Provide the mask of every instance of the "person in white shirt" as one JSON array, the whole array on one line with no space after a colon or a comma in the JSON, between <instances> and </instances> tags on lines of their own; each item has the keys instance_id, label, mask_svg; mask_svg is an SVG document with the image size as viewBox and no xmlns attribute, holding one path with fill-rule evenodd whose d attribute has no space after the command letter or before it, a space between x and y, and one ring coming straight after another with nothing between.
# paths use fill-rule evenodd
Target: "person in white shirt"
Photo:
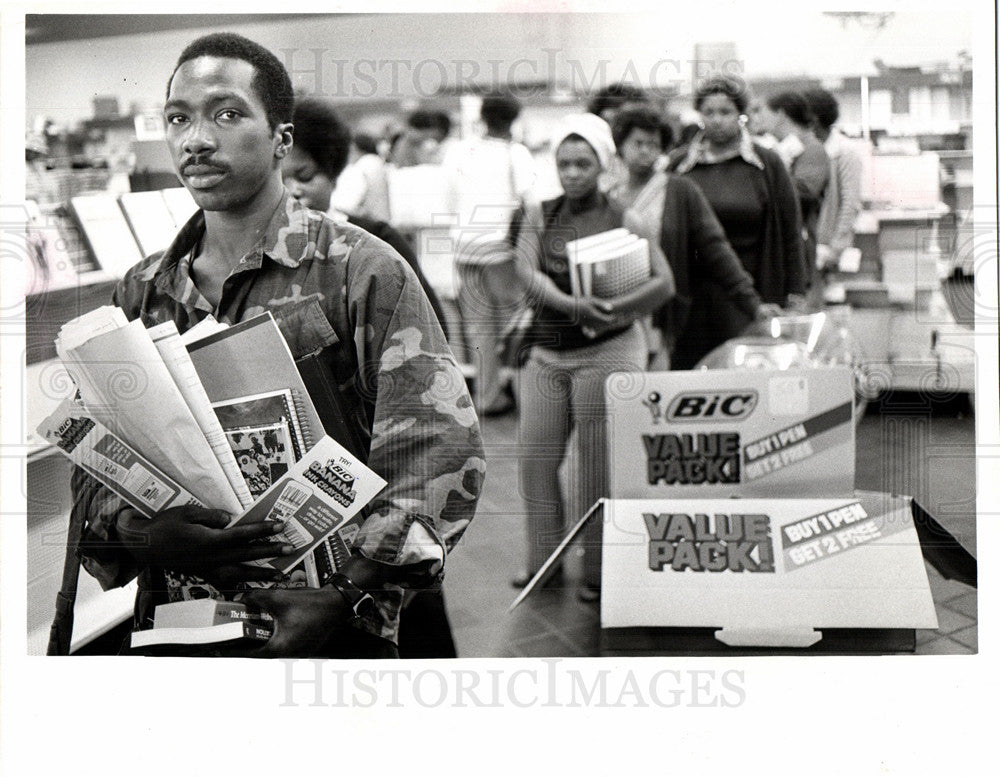
<instances>
[{"instance_id":1,"label":"person in white shirt","mask_svg":"<svg viewBox=\"0 0 1000 777\"><path fill-rule=\"evenodd\" d=\"M358 134L352 138L351 161L339 177L331 196L331 206L341 212L353 216L388 222L390 218L386 163L377 152L375 143L369 136Z\"/></svg>"},{"instance_id":2,"label":"person in white shirt","mask_svg":"<svg viewBox=\"0 0 1000 777\"><path fill-rule=\"evenodd\" d=\"M834 126L839 117L839 107L835 98L826 90L817 88L806 91L804 95L814 116L814 130L818 138L823 144L831 163L831 177L820 209L817 227L817 266L823 269L836 266L845 250L853 246L854 224L862 207L861 185L862 179L862 158L855 145Z\"/></svg>"},{"instance_id":3,"label":"person in white shirt","mask_svg":"<svg viewBox=\"0 0 1000 777\"><path fill-rule=\"evenodd\" d=\"M455 251L455 259L461 281L458 302L471 359L477 368L475 397L477 408L482 415L499 415L513 408L513 400L509 389L510 375L503 374L497 353L497 345L504 326L516 308L518 300L513 290L513 253L506 239L512 213L530 195L535 179L534 159L525 146L512 140L512 126L520 114L521 103L509 93L484 95L480 112L486 134L454 144L448 151L443 162L448 180L449 210L456 218L451 234Z\"/></svg>"}]
</instances>

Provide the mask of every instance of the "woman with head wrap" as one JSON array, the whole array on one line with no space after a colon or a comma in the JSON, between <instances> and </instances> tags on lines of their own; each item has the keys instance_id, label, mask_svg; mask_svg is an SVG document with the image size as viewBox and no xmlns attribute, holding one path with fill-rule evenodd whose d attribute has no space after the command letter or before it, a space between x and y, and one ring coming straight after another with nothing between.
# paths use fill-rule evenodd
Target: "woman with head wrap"
<instances>
[{"instance_id":1,"label":"woman with head wrap","mask_svg":"<svg viewBox=\"0 0 1000 777\"><path fill-rule=\"evenodd\" d=\"M607 122L589 113L565 118L553 141L557 171L563 194L534 208L517 212L511 226L516 245L517 280L535 314L531 336L534 346L518 378L519 438L524 447L520 464L521 487L527 510L527 568L513 583L522 587L557 545L564 532L567 511L562 502L558 476L571 432L576 432L578 471L573 478L577 509L585 510L608 493L604 406L604 382L613 371L644 371L647 357L645 340L638 320L670 299L674 289L669 267L654 240L650 240L651 276L632 292L609 300L572 294L566 242L624 227L645 238L642 221L633 221L598 188L598 179L614 155L614 142ZM579 593L582 600L595 601L600 594L600 522L592 522L584 538L584 586Z\"/></svg>"}]
</instances>

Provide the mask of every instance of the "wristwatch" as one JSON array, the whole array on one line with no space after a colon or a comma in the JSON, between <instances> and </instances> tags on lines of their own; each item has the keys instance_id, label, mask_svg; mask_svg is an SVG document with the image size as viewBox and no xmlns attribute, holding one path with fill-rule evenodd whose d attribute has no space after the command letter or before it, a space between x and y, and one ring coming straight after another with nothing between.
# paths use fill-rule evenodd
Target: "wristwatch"
<instances>
[{"instance_id":1,"label":"wristwatch","mask_svg":"<svg viewBox=\"0 0 1000 777\"><path fill-rule=\"evenodd\" d=\"M352 611L355 618L360 618L370 613L376 604L372 596L361 589L343 573L334 573L330 579L330 584L336 588Z\"/></svg>"}]
</instances>

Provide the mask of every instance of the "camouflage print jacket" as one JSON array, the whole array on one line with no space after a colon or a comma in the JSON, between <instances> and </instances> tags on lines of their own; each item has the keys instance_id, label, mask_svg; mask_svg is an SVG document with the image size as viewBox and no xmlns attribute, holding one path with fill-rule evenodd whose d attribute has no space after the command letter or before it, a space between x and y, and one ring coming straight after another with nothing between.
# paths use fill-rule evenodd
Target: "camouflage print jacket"
<instances>
[{"instance_id":1,"label":"camouflage print jacket","mask_svg":"<svg viewBox=\"0 0 1000 777\"><path fill-rule=\"evenodd\" d=\"M331 347L343 398L370 435L369 465L389 483L373 503L354 543L354 552L401 569L405 587L434 586L443 576L444 559L472 519L485 473L481 432L467 389L432 309L412 270L387 244L361 230L301 206L286 193L256 248L244 256L228 277L216 311L196 289L189 275L190 259L206 228L200 211L180 230L172 245L132 268L117 286L112 299L132 319L139 317L148 327L172 319L182 333L210 314L231 325L269 310L274 315L295 357ZM139 576L136 625L148 627L153 605L166 599L164 574L140 568L116 545L115 518L124 505L114 494L77 469L74 478L74 510L84 510L87 522L82 547L83 565L107 590ZM403 589L389 585L375 595L379 606L363 628L395 642Z\"/></svg>"}]
</instances>

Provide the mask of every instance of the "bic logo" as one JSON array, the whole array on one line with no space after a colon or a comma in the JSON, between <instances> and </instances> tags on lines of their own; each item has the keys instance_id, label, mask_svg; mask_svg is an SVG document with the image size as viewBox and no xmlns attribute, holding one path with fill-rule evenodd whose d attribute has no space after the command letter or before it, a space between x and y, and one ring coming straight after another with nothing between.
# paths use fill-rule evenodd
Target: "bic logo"
<instances>
[{"instance_id":1,"label":"bic logo","mask_svg":"<svg viewBox=\"0 0 1000 777\"><path fill-rule=\"evenodd\" d=\"M758 399L758 392L751 390L741 390L716 394L704 393L684 393L676 396L671 402L666 415L666 421L738 420L748 417L755 409Z\"/></svg>"}]
</instances>

